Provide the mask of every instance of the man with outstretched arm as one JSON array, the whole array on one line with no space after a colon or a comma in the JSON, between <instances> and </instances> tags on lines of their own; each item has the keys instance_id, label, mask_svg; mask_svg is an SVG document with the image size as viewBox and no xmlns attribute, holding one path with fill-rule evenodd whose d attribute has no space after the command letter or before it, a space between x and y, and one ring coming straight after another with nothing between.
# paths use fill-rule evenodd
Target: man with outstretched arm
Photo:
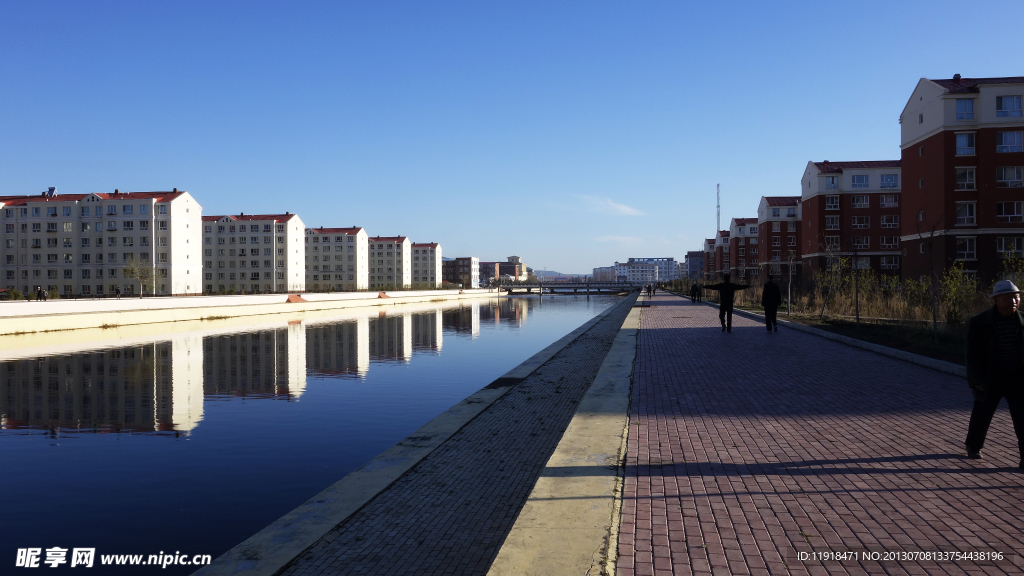
<instances>
[{"instance_id":1,"label":"man with outstretched arm","mask_svg":"<svg viewBox=\"0 0 1024 576\"><path fill-rule=\"evenodd\" d=\"M734 295L737 290L749 288L749 285L734 284L730 282L730 275L726 274L722 283L703 286L705 289L716 290L720 292L720 311L719 315L723 332L731 332Z\"/></svg>"}]
</instances>

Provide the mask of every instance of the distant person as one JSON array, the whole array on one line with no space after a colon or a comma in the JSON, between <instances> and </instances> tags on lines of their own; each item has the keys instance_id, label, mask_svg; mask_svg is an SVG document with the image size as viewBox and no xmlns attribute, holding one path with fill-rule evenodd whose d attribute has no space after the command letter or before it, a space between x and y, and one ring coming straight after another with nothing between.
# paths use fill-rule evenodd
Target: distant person
<instances>
[{"instance_id":1,"label":"distant person","mask_svg":"<svg viewBox=\"0 0 1024 576\"><path fill-rule=\"evenodd\" d=\"M691 285L689 293L692 303L697 302L698 292L698 286L696 282Z\"/></svg>"},{"instance_id":2,"label":"distant person","mask_svg":"<svg viewBox=\"0 0 1024 576\"><path fill-rule=\"evenodd\" d=\"M782 302L780 287L774 281L774 276L769 275L767 283L763 286L762 298L761 303L765 312L766 327L768 332L777 332L777 311Z\"/></svg>"},{"instance_id":3,"label":"distant person","mask_svg":"<svg viewBox=\"0 0 1024 576\"><path fill-rule=\"evenodd\" d=\"M42 289L42 299L43 301L47 301L48 299L48 290L44 289Z\"/></svg>"},{"instance_id":4,"label":"distant person","mask_svg":"<svg viewBox=\"0 0 1024 576\"><path fill-rule=\"evenodd\" d=\"M115 293L116 299L120 299L121 294L121 290L120 287L116 287L115 289Z\"/></svg>"},{"instance_id":5,"label":"distant person","mask_svg":"<svg viewBox=\"0 0 1024 576\"><path fill-rule=\"evenodd\" d=\"M700 303L703 301L703 292L704 288L701 284L697 283L696 288L697 302Z\"/></svg>"},{"instance_id":6,"label":"distant person","mask_svg":"<svg viewBox=\"0 0 1024 576\"><path fill-rule=\"evenodd\" d=\"M749 285L734 284L730 282L730 274L724 275L724 282L705 286L704 288L719 291L720 295L720 311L719 316L723 332L731 332L731 328L733 309L734 294L738 290L749 288Z\"/></svg>"},{"instance_id":7,"label":"distant person","mask_svg":"<svg viewBox=\"0 0 1024 576\"><path fill-rule=\"evenodd\" d=\"M1017 439L1020 455L1019 468L1024 470L1024 348L1024 315L1019 310L1021 290L1010 281L1004 280L996 283L990 296L994 303L993 307L973 317L969 320L966 360L967 378L974 400L965 444L968 458L979 459L991 420L1002 398L1006 398Z\"/></svg>"},{"instance_id":8,"label":"distant person","mask_svg":"<svg viewBox=\"0 0 1024 576\"><path fill-rule=\"evenodd\" d=\"M36 300L38 301L42 301L42 290L41 286L37 286Z\"/></svg>"}]
</instances>

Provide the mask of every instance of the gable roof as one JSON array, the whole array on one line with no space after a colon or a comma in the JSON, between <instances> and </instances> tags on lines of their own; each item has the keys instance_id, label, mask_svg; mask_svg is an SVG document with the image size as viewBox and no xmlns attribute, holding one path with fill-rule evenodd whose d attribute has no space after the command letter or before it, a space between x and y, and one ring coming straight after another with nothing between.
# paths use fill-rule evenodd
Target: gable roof
<instances>
[{"instance_id":1,"label":"gable roof","mask_svg":"<svg viewBox=\"0 0 1024 576\"><path fill-rule=\"evenodd\" d=\"M370 237L369 240L376 242L394 242L401 243L409 239L403 236L387 237L379 236L377 237Z\"/></svg>"},{"instance_id":2,"label":"gable roof","mask_svg":"<svg viewBox=\"0 0 1024 576\"><path fill-rule=\"evenodd\" d=\"M361 227L339 228L328 228L321 227L317 228L306 228L307 233L337 234L342 234L355 235L364 229Z\"/></svg>"},{"instance_id":3,"label":"gable roof","mask_svg":"<svg viewBox=\"0 0 1024 576\"><path fill-rule=\"evenodd\" d=\"M946 89L948 93L956 94L961 93L975 93L979 91L978 86L985 84L1024 84L1024 77L975 78L963 78L958 75L950 79L928 79L932 82Z\"/></svg>"},{"instance_id":4,"label":"gable roof","mask_svg":"<svg viewBox=\"0 0 1024 576\"><path fill-rule=\"evenodd\" d=\"M771 207L790 206L798 205L801 200L801 196L787 196L783 197L763 197L767 206Z\"/></svg>"},{"instance_id":5,"label":"gable roof","mask_svg":"<svg viewBox=\"0 0 1024 576\"><path fill-rule=\"evenodd\" d=\"M44 193L33 195L20 195L0 196L0 201L9 206L24 205L28 203L43 202L57 202L80 201L92 195L105 200L155 200L155 202L170 202L186 192L180 191L172 191L170 192L147 192L105 193L65 194L59 194L52 196L48 196Z\"/></svg>"},{"instance_id":6,"label":"gable roof","mask_svg":"<svg viewBox=\"0 0 1024 576\"><path fill-rule=\"evenodd\" d=\"M201 221L217 221L224 218L228 218L234 221L254 221L271 220L279 222L286 222L297 216L294 214L288 213L284 214L244 215L246 214L232 215L203 216Z\"/></svg>"},{"instance_id":7,"label":"gable roof","mask_svg":"<svg viewBox=\"0 0 1024 576\"><path fill-rule=\"evenodd\" d=\"M862 169L885 168L900 168L900 160L883 160L881 161L848 161L834 162L826 161L813 163L820 173L841 173L846 169Z\"/></svg>"},{"instance_id":8,"label":"gable roof","mask_svg":"<svg viewBox=\"0 0 1024 576\"><path fill-rule=\"evenodd\" d=\"M421 247L435 248L439 246L439 244L437 243L412 243L411 246L414 247L418 247L423 248Z\"/></svg>"},{"instance_id":9,"label":"gable roof","mask_svg":"<svg viewBox=\"0 0 1024 576\"><path fill-rule=\"evenodd\" d=\"M744 226L748 224L757 224L757 218L733 218L734 224L738 226Z\"/></svg>"}]
</instances>

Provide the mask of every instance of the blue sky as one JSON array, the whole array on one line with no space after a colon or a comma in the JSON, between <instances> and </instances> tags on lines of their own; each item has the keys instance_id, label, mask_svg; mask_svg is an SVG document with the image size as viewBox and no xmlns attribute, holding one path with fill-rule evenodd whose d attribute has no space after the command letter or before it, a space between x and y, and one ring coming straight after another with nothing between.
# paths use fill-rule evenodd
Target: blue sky
<instances>
[{"instance_id":1,"label":"blue sky","mask_svg":"<svg viewBox=\"0 0 1024 576\"><path fill-rule=\"evenodd\" d=\"M29 2L0 0L0 194L36 193L54 185L62 193L188 189L204 207L204 214L295 212L310 226L364 226L371 235L407 235L415 241L440 241L446 256L475 255L486 261L519 254L531 267L577 273L633 256L682 257L715 231L715 183L722 184L722 218L754 216L761 195L796 195L806 161L899 159L899 114L918 79L1024 75L1017 38L1024 24L1020 3L906 2L799 3L587 2Z\"/></svg>"}]
</instances>

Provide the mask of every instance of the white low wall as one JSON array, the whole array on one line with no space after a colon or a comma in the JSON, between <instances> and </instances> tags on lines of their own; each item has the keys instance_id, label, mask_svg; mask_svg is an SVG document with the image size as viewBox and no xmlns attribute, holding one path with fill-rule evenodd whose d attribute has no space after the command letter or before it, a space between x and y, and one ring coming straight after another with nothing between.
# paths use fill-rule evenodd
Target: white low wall
<instances>
[{"instance_id":1,"label":"white low wall","mask_svg":"<svg viewBox=\"0 0 1024 576\"><path fill-rule=\"evenodd\" d=\"M139 324L186 321L216 318L288 313L370 306L387 306L408 303L488 297L500 297L496 290L476 289L463 291L446 290L386 292L387 297L381 298L376 292L322 293L299 295L307 302L287 302L288 294L137 298L74 300L64 299L41 302L31 301L0 301L0 334L13 334L121 326Z\"/></svg>"}]
</instances>

